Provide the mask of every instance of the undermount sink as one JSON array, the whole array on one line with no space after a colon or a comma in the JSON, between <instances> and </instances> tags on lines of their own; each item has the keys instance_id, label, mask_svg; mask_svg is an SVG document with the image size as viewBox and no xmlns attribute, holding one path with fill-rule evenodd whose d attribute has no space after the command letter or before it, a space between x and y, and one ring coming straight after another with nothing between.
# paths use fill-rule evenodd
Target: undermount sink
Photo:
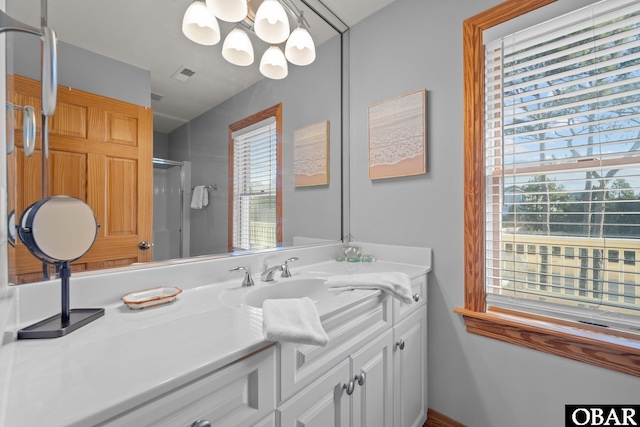
<instances>
[{"instance_id":1,"label":"undermount sink","mask_svg":"<svg viewBox=\"0 0 640 427\"><path fill-rule=\"evenodd\" d=\"M244 304L261 309L265 299L280 299L308 297L315 303L332 297L336 294L329 292L325 285L325 280L320 278L301 278L297 279L294 278L290 279L281 279L277 282L273 283L256 282L256 286L247 293L244 299Z\"/></svg>"}]
</instances>

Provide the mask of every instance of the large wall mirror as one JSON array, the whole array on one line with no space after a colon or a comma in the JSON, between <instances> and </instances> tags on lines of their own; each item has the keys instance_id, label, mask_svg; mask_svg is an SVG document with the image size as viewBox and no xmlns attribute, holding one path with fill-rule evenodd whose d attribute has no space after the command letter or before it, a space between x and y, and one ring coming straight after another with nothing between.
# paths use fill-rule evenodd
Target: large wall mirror
<instances>
[{"instance_id":1,"label":"large wall mirror","mask_svg":"<svg viewBox=\"0 0 640 427\"><path fill-rule=\"evenodd\" d=\"M64 194L86 201L95 212L101 229L93 249L74 266L74 271L91 271L183 257L250 252L261 247L235 247L230 237L234 226L230 206L238 202L230 192L230 155L238 124L279 106L279 141L281 148L276 174L281 194L277 221L281 235L275 247L340 241L342 237L342 134L343 130L342 57L342 27L316 14L308 1L291 0L309 24L316 47L316 60L308 66L288 65L288 76L277 80L264 77L259 70L260 59L269 46L243 25L254 47L254 64L242 67L228 63L220 55L225 37L239 25L219 21L221 41L215 46L198 45L182 34L182 20L191 0L156 1L152 0L49 0L46 12L47 24L58 34L58 107L49 124L50 148L44 161L38 133L35 155L25 158L21 131L22 111L16 108L6 119L16 147L8 156L8 203L10 215L18 219L26 206L45 196ZM21 33L7 36L7 101L17 106L31 105L39 112L40 41ZM44 271L17 240L9 252L10 283L23 283L42 280L54 272ZM42 20L41 0L7 0L7 14L37 28ZM324 148L327 180L311 185L297 185L296 172L313 160L319 146ZM293 136L302 129L319 129L315 125L327 122L322 135ZM265 193L264 187L254 182L248 193ZM249 0L249 8L256 9L263 0ZM200 208L202 190L209 204ZM260 233L273 233L268 227L263 224ZM194 192L201 192L192 208ZM290 15L291 30L297 25ZM250 213L253 223L261 220ZM256 132L255 125L246 132Z\"/></svg>"}]
</instances>

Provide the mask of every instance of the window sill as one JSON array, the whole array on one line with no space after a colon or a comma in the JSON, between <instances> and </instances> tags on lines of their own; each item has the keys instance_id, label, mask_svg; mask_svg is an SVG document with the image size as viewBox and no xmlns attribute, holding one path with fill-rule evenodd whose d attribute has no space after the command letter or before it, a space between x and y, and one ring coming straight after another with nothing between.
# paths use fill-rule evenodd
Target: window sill
<instances>
[{"instance_id":1,"label":"window sill","mask_svg":"<svg viewBox=\"0 0 640 427\"><path fill-rule=\"evenodd\" d=\"M512 311L495 309L488 312L478 312L456 307L455 313L462 315L468 332L560 356L597 366L640 377L640 336L616 331L605 332L571 322L520 313Z\"/></svg>"}]
</instances>

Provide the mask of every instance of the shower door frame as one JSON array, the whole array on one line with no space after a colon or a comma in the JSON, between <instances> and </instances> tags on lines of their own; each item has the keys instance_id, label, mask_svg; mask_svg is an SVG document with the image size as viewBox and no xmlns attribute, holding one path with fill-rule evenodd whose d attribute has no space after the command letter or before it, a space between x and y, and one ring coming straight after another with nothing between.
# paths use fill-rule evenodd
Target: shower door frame
<instances>
[{"instance_id":1,"label":"shower door frame","mask_svg":"<svg viewBox=\"0 0 640 427\"><path fill-rule=\"evenodd\" d=\"M181 201L180 220L180 246L179 254L180 258L190 257L189 245L190 233L189 225L185 220L187 217L184 210L189 208L185 205L186 201L185 194L185 188L190 188L190 162L186 161L176 161L153 157L153 166L158 165L175 166L180 168L180 197ZM188 173L184 170L188 168Z\"/></svg>"}]
</instances>

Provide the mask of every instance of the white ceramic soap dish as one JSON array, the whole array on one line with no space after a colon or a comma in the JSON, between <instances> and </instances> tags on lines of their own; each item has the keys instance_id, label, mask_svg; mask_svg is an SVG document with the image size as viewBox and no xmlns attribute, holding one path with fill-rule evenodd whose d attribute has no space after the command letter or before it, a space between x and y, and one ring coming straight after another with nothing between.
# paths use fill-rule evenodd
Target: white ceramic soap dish
<instances>
[{"instance_id":1,"label":"white ceramic soap dish","mask_svg":"<svg viewBox=\"0 0 640 427\"><path fill-rule=\"evenodd\" d=\"M183 291L179 288L175 287L159 287L150 289L132 292L125 295L120 299L131 309L141 309L168 303L174 301L178 294L179 294Z\"/></svg>"}]
</instances>

